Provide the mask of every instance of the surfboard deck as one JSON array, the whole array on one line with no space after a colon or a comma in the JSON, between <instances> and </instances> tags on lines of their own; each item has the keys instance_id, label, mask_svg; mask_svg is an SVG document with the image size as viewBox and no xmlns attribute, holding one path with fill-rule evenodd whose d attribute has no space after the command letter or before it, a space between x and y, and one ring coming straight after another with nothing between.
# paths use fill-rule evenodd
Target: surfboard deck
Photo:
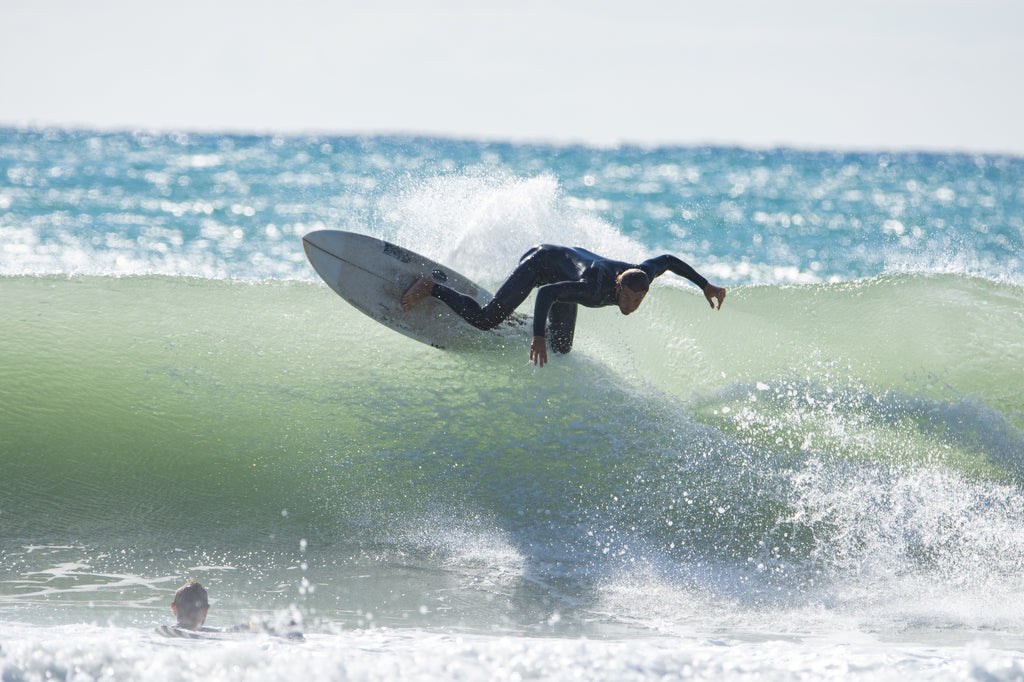
<instances>
[{"instance_id":1,"label":"surfboard deck","mask_svg":"<svg viewBox=\"0 0 1024 682\"><path fill-rule=\"evenodd\" d=\"M482 305L491 300L491 294L471 280L450 268L417 253L381 239L347 231L320 230L306 234L302 239L307 258L320 277L340 296L353 306L373 319L411 338L438 348L445 348L482 338L485 332L472 327L441 301L429 296L408 312L401 310L400 298L420 275L429 275L436 281L472 297ZM531 322L527 316L515 315L499 328L512 329L524 328Z\"/></svg>"}]
</instances>

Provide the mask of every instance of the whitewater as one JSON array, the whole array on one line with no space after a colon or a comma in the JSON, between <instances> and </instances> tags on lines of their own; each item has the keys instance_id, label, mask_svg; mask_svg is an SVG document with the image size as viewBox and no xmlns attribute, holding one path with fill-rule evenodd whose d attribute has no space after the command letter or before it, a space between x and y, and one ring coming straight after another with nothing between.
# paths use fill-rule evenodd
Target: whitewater
<instances>
[{"instance_id":1,"label":"whitewater","mask_svg":"<svg viewBox=\"0 0 1024 682\"><path fill-rule=\"evenodd\" d=\"M1024 160L1013 156L665 147L594 148L426 138L294 136L2 129L0 144L0 678L7 680L893 679L1024 680ZM628 319L612 308L580 311L574 351L537 370L528 359L529 338L506 333L441 352L377 325L331 292L305 261L300 236L315 229L354 230L410 247L494 289L530 245L573 244L624 261L673 252L730 293L719 312L690 284L667 273ZM264 623L261 633L194 640L162 637L174 591L192 577L211 592L210 626Z\"/></svg>"}]
</instances>

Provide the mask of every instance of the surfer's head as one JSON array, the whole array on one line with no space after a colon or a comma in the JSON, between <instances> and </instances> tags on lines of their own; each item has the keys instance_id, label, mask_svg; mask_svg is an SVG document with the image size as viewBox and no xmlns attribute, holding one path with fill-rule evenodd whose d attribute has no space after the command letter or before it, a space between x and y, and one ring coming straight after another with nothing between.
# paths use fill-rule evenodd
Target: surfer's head
<instances>
[{"instance_id":1,"label":"surfer's head","mask_svg":"<svg viewBox=\"0 0 1024 682\"><path fill-rule=\"evenodd\" d=\"M629 315L639 307L650 287L650 279L646 272L637 268L631 268L621 273L616 280L616 302L622 314Z\"/></svg>"},{"instance_id":2,"label":"surfer's head","mask_svg":"<svg viewBox=\"0 0 1024 682\"><path fill-rule=\"evenodd\" d=\"M193 629L201 627L206 617L209 607L207 592L195 579L191 579L188 583L177 590L172 605L172 609L178 619L178 626Z\"/></svg>"}]
</instances>

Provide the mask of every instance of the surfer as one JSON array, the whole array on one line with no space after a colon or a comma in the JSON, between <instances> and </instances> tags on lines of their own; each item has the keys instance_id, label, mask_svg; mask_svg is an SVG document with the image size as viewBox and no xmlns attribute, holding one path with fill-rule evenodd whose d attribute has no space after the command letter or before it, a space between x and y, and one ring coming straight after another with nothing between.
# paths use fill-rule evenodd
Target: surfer
<instances>
[{"instance_id":1,"label":"surfer","mask_svg":"<svg viewBox=\"0 0 1024 682\"><path fill-rule=\"evenodd\" d=\"M492 329L512 315L533 289L537 289L530 357L535 365L542 366L547 363L547 340L550 336L552 351L565 354L571 351L578 305L590 307L618 306L623 315L629 315L639 307L649 289L650 282L667 271L686 278L701 288L712 309L720 308L726 294L725 289L712 285L683 260L667 254L646 260L637 265L607 259L581 248L545 244L534 247L525 253L517 266L488 304L481 306L472 298L436 282L429 276L420 276L401 297L401 306L407 312L428 296L438 298L473 326L483 330Z\"/></svg>"}]
</instances>

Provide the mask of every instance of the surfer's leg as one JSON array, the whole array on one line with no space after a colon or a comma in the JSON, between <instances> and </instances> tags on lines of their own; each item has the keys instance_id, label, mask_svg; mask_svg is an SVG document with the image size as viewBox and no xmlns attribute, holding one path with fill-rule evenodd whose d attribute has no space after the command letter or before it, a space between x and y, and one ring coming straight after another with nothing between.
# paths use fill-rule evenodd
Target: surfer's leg
<instances>
[{"instance_id":1,"label":"surfer's leg","mask_svg":"<svg viewBox=\"0 0 1024 682\"><path fill-rule=\"evenodd\" d=\"M436 282L428 276L420 277L406 292L401 299L403 310L409 310L427 296L438 298L469 323L482 330L491 330L509 317L539 283L540 268L536 258L532 258L539 250L535 248L525 253L520 262L499 289L490 302L482 306L473 298Z\"/></svg>"},{"instance_id":2,"label":"surfer's leg","mask_svg":"<svg viewBox=\"0 0 1024 682\"><path fill-rule=\"evenodd\" d=\"M570 352L573 342L575 325L578 307L576 303L556 302L550 308L548 319L548 341L552 351L562 354Z\"/></svg>"},{"instance_id":3,"label":"surfer's leg","mask_svg":"<svg viewBox=\"0 0 1024 682\"><path fill-rule=\"evenodd\" d=\"M430 291L430 295L440 300L450 307L453 311L475 327L486 330L492 328L493 325L488 326L484 312L485 308L480 306L474 298L456 291L446 286L439 284L434 284Z\"/></svg>"},{"instance_id":4,"label":"surfer's leg","mask_svg":"<svg viewBox=\"0 0 1024 682\"><path fill-rule=\"evenodd\" d=\"M472 325L484 330L492 328L504 318L493 320L497 306L490 306L490 315L485 313L486 307L481 307L474 298L458 292L446 286L436 283L430 276L420 276L401 297L401 303L403 311L409 311L425 298L429 296L437 298L443 302Z\"/></svg>"},{"instance_id":5,"label":"surfer's leg","mask_svg":"<svg viewBox=\"0 0 1024 682\"><path fill-rule=\"evenodd\" d=\"M429 294L439 299L472 325L482 330L491 330L511 315L519 305L526 299L533 287L533 275L517 268L487 305L480 306L474 298L460 293L440 284L435 284Z\"/></svg>"},{"instance_id":6,"label":"surfer's leg","mask_svg":"<svg viewBox=\"0 0 1024 682\"><path fill-rule=\"evenodd\" d=\"M444 285L434 283L428 294L445 303L455 312L472 325L483 330L493 329L510 316L515 310L529 295L538 282L538 270L535 263L529 258L531 251L524 258L502 285L492 299L485 306L480 306L474 298L460 293Z\"/></svg>"}]
</instances>

